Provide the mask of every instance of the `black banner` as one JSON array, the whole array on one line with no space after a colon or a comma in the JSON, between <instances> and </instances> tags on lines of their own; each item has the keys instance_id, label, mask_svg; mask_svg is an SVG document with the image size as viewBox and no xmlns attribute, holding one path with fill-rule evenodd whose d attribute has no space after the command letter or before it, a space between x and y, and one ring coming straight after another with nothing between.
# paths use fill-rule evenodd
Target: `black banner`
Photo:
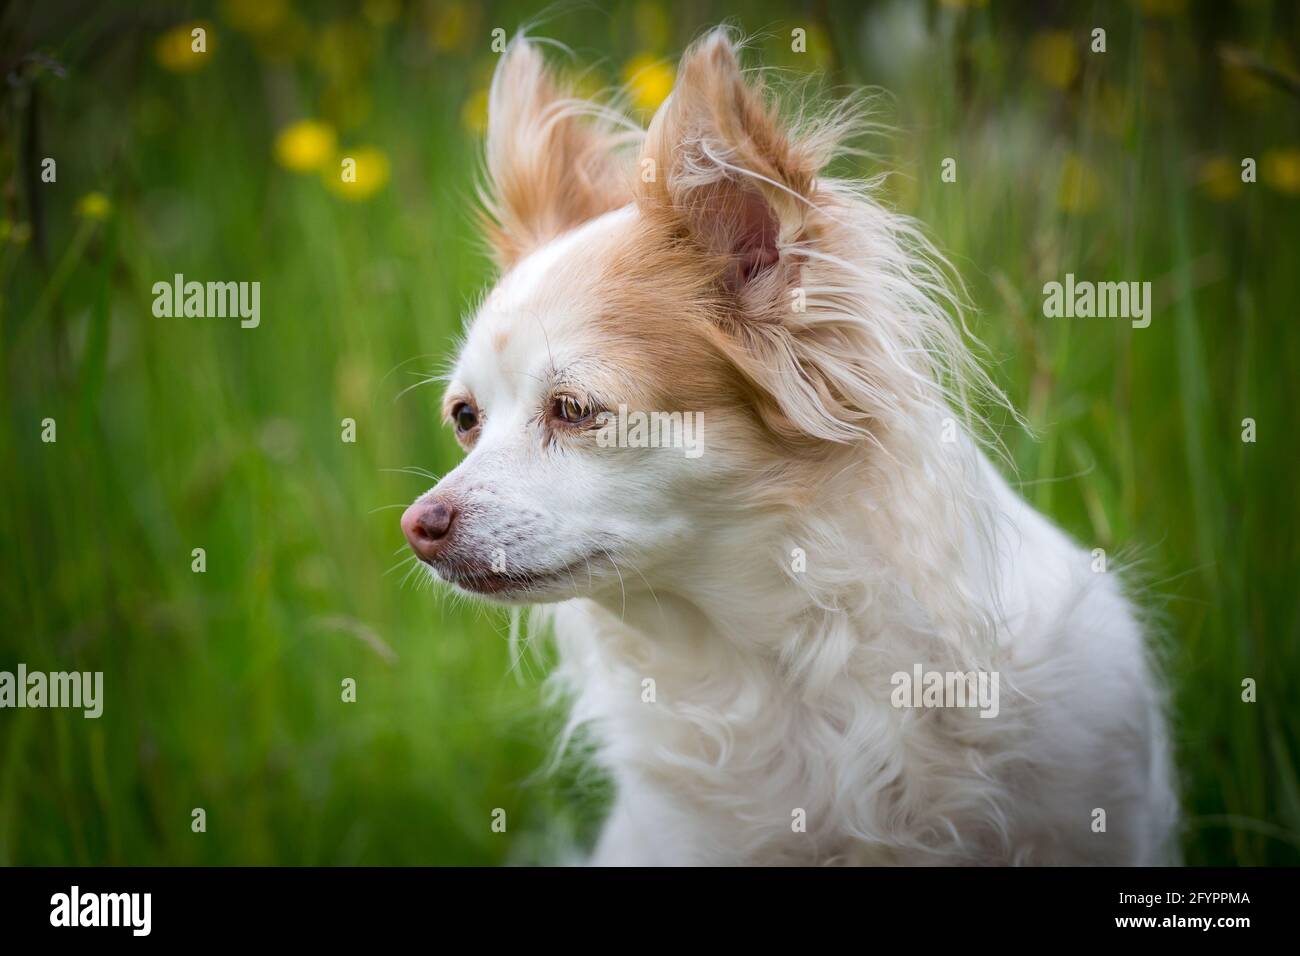
<instances>
[{"instance_id":1,"label":"black banner","mask_svg":"<svg viewBox=\"0 0 1300 956\"><path fill-rule=\"evenodd\" d=\"M805 933L818 921L840 925L851 918L865 937L904 935L921 940L1039 928L1067 937L1135 934L1180 939L1196 934L1227 942L1240 933L1285 926L1295 870L948 869L618 870L566 869L78 869L0 869L5 939L76 937L79 943L145 941L224 943L255 939L329 943L374 941L376 937L487 930L496 944L512 935L554 938L557 920L581 934L608 922L617 934L657 934L675 925L728 936L765 934L782 923Z\"/></svg>"}]
</instances>

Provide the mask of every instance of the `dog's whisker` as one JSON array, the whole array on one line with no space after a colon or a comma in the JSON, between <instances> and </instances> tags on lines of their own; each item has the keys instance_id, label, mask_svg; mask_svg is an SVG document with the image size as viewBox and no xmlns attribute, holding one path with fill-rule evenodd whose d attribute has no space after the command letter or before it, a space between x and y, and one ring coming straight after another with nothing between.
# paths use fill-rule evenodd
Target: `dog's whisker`
<instances>
[{"instance_id":1,"label":"dog's whisker","mask_svg":"<svg viewBox=\"0 0 1300 956\"><path fill-rule=\"evenodd\" d=\"M385 577L399 568L409 565L414 561L418 561L418 557L413 554L395 564L381 575Z\"/></svg>"},{"instance_id":2,"label":"dog's whisker","mask_svg":"<svg viewBox=\"0 0 1300 956\"><path fill-rule=\"evenodd\" d=\"M399 468L382 468L378 470L382 473L409 474L430 480L436 483L441 480L438 476L422 468L415 466L406 466Z\"/></svg>"}]
</instances>

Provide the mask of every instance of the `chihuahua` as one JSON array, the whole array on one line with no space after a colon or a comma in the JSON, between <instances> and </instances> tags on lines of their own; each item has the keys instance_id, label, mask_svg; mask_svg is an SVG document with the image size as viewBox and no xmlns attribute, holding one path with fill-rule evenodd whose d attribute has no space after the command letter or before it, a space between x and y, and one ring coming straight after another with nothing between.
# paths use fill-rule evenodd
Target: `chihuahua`
<instances>
[{"instance_id":1,"label":"chihuahua","mask_svg":"<svg viewBox=\"0 0 1300 956\"><path fill-rule=\"evenodd\" d=\"M837 179L824 172L861 116L859 100L819 108L806 97L784 102L758 72L741 69L739 39L723 28L700 38L682 58L673 90L645 128L568 90L527 38L515 38L501 58L490 89L482 224L501 276L474 314L446 391L443 411L467 456L402 515L404 536L435 576L460 591L510 605L535 606L558 644L553 681L564 690L570 717L564 739L583 727L617 794L590 859L596 865L903 864L1144 864L1173 862L1177 807L1161 687L1143 626L1115 574L1024 502L995 468L997 442L983 438L977 410L998 393L968 344L951 270L916 224L875 197L878 182Z\"/></svg>"}]
</instances>

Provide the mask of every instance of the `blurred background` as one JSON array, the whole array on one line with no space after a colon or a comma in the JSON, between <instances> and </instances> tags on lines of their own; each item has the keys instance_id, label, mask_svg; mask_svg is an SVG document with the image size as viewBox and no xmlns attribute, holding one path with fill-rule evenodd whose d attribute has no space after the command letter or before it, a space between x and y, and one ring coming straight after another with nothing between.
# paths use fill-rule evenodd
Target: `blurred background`
<instances>
[{"instance_id":1,"label":"blurred background","mask_svg":"<svg viewBox=\"0 0 1300 956\"><path fill-rule=\"evenodd\" d=\"M863 84L881 87L878 121L894 129L837 172L888 175L883 195L923 222L969 284L972 331L987 344L995 376L1038 433L1002 427L1024 494L1087 545L1139 561L1144 601L1164 636L1186 813L1185 859L1192 864L1300 864L1298 527L1294 419L1300 339L1300 14L1295 3L1241 0L763 2L473 3L456 0L97 2L8 3L0 14L0 377L0 556L0 669L104 671L104 716L94 721L68 710L0 710L0 864L488 864L540 862L592 839L609 793L605 780L576 759L544 773L559 713L541 702L545 660L512 661L505 614L436 594L407 574L399 510L459 459L453 439L437 422L439 386L427 380L448 361L469 302L491 273L474 234L472 197L494 54L491 36L544 16L532 32L566 44L554 59L592 93L625 82L643 119L670 90L677 55L702 29L726 19L754 36L752 61L820 78L832 96ZM1044 319L1042 286L1069 273L1096 281L1151 281L1155 312L1146 330L1117 319ZM152 285L179 273L195 280L261 281L261 326L242 330L237 319L154 317ZM191 832L192 809L207 811L207 833ZM356 182L341 182L341 158L356 160ZM956 183L940 180L944 159L956 159ZM356 680L356 703L341 701L343 679ZM492 832L493 809L506 810L507 832ZM1257 702L1241 701L1245 678L1257 682ZM57 442L42 442L43 420L55 420ZM42 181L45 157L56 159L56 181Z\"/></svg>"}]
</instances>

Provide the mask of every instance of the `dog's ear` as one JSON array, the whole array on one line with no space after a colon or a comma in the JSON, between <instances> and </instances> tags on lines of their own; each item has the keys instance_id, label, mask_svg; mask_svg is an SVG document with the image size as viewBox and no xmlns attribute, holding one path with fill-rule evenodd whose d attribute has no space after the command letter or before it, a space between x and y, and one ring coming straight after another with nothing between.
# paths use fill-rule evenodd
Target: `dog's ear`
<instances>
[{"instance_id":1,"label":"dog's ear","mask_svg":"<svg viewBox=\"0 0 1300 956\"><path fill-rule=\"evenodd\" d=\"M765 299L785 295L798 273L781 248L803 238L817 173L828 158L824 137L798 138L792 135L759 80L748 81L737 60L737 43L725 28L708 33L684 54L674 89L651 123L642 152L637 200L645 215L667 221L670 229L693 238L702 252L714 257L719 280L753 309L762 309Z\"/></svg>"},{"instance_id":2,"label":"dog's ear","mask_svg":"<svg viewBox=\"0 0 1300 956\"><path fill-rule=\"evenodd\" d=\"M596 216L631 202L630 179L619 156L629 134L616 126L609 111L572 95L549 70L535 44L519 36L511 42L498 64L490 87L485 160L487 179L482 195L485 215L484 228L498 263L504 270L542 244Z\"/></svg>"},{"instance_id":3,"label":"dog's ear","mask_svg":"<svg viewBox=\"0 0 1300 956\"><path fill-rule=\"evenodd\" d=\"M637 202L644 217L658 223L661 240L677 250L686 244L708 272L721 348L758 394L757 407L773 432L792 440L811 438L850 441L862 436L869 416L861 396L866 376L851 357L866 350L854 348L841 317L802 308L803 284L813 282L820 294L829 282L810 255L824 243L827 223L816 177L833 156L847 123L843 114L809 118L798 130L784 123L776 100L756 77L747 76L738 63L737 44L728 30L709 32L684 54L674 90L652 120L641 155Z\"/></svg>"}]
</instances>

